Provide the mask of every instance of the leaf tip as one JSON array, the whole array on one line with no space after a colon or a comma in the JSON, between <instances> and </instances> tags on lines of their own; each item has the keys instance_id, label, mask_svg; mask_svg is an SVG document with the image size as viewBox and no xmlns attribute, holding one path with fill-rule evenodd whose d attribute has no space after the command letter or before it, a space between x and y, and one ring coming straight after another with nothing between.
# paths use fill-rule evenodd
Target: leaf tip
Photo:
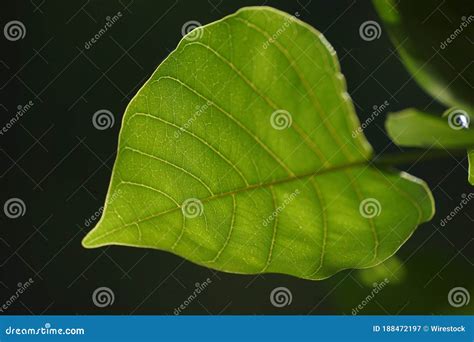
<instances>
[{"instance_id":1,"label":"leaf tip","mask_svg":"<svg viewBox=\"0 0 474 342\"><path fill-rule=\"evenodd\" d=\"M83 248L90 249L94 248L94 245L90 243L90 240L89 235L87 235L82 239L81 244Z\"/></svg>"},{"instance_id":2,"label":"leaf tip","mask_svg":"<svg viewBox=\"0 0 474 342\"><path fill-rule=\"evenodd\" d=\"M389 113L387 116L384 124L386 132L389 137L395 144L399 144L397 131L396 126L395 124L398 117L399 117L399 113Z\"/></svg>"},{"instance_id":3,"label":"leaf tip","mask_svg":"<svg viewBox=\"0 0 474 342\"><path fill-rule=\"evenodd\" d=\"M94 236L95 234L93 233L97 230L96 229L95 227L94 229L87 233L87 235L82 239L81 243L82 247L86 248L87 249L91 249L96 248L101 246L97 243L96 244L96 240Z\"/></svg>"},{"instance_id":4,"label":"leaf tip","mask_svg":"<svg viewBox=\"0 0 474 342\"><path fill-rule=\"evenodd\" d=\"M428 199L428 210L422 221L418 223L420 224L431 221L436 213L436 203L434 197L428 184L423 180L419 178L407 173L408 172L401 171L400 173L401 177L411 181L419 185L422 189L424 194L424 198Z\"/></svg>"}]
</instances>

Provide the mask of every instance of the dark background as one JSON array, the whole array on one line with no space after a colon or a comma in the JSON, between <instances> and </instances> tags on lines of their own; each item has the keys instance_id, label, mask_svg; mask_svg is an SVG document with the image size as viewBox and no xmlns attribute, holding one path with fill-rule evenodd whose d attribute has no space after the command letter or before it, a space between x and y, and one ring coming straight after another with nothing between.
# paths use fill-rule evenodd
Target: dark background
<instances>
[{"instance_id":1,"label":"dark background","mask_svg":"<svg viewBox=\"0 0 474 342\"><path fill-rule=\"evenodd\" d=\"M248 5L270 5L291 13L300 12L300 18L322 31L336 49L361 122L371 115L373 106L389 101L388 112L413 107L438 112L445 110L421 89L404 68L383 27L380 39L368 42L359 37L359 25L368 20L375 20L382 24L369 1L342 1L290 0L286 1L174 0L64 1L19 0L0 3L0 27L12 20L20 20L26 27L26 38L12 42L0 37L0 126L6 124L15 114L17 106L33 101L34 105L0 140L0 205L12 197L22 198L26 205L26 215L11 220L0 210L0 305L16 291L18 283L24 283L31 277L35 282L5 313L14 314L170 314L193 292L195 283L210 278L213 283L182 313L187 314L348 314L371 292L371 286L361 281L358 271L344 271L327 280L314 282L283 275L244 276L217 272L195 265L169 253L151 250L117 247L86 250L79 243L89 229L83 222L103 205L114 160L121 118L128 102L159 64L178 45L183 24L191 20L206 24ZM474 294L473 263L473 204L469 203L447 226L441 227L439 223L462 200L461 195L473 191L467 182L467 159L448 157L444 161L420 162L402 168L427 181L436 197L437 215L432 221L419 227L412 237L397 253L404 266L405 280L393 281L362 310L360 314L453 314L472 313L473 303L460 309L449 306L447 299L448 291L455 286L463 286ZM385 111L364 131L377 152L398 152L384 132ZM115 294L115 304L102 309L95 306L90 296L98 286L108 286ZM270 292L277 286L287 287L293 294L293 303L283 308L275 308L269 301ZM92 115L99 109L109 109L115 115L115 125L107 130L96 130L92 124ZM84 46L105 24L107 16L114 16L119 10L123 17L87 51ZM433 1L432 16L442 16L443 2Z\"/></svg>"}]
</instances>

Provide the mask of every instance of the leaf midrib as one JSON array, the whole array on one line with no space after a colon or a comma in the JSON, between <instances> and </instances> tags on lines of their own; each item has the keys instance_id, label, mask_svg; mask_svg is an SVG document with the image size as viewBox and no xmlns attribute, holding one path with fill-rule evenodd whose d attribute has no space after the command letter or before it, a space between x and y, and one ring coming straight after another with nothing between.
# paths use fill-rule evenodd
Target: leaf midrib
<instances>
[{"instance_id":1,"label":"leaf midrib","mask_svg":"<svg viewBox=\"0 0 474 342\"><path fill-rule=\"evenodd\" d=\"M370 160L360 160L358 161L336 166L316 171L310 172L281 179L265 183L253 184L242 188L224 192L203 198L198 199L203 203L205 203L222 197L234 195L248 191L267 188L273 186L288 183L293 181L338 171L346 170L354 167L368 165L370 164ZM144 222L181 209L183 208L180 206L178 207L174 207L156 214L134 221L122 226L114 228L106 233L92 239L88 242L91 244L100 239L127 227ZM119 182L124 180L123 178Z\"/></svg>"}]
</instances>

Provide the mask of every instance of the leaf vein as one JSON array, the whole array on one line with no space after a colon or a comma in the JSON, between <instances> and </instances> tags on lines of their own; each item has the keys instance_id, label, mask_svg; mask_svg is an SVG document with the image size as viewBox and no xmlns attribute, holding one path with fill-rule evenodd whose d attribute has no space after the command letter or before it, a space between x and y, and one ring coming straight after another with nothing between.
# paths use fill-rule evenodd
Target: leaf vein
<instances>
[{"instance_id":1,"label":"leaf vein","mask_svg":"<svg viewBox=\"0 0 474 342\"><path fill-rule=\"evenodd\" d=\"M209 50L234 71L256 95L263 99L272 110L275 111L283 108L283 106L279 106L275 103L265 94L248 78L231 62L210 46L199 42L193 42L185 45L184 47L193 46L201 46ZM331 165L326 157L318 147L315 143L303 129L293 120L291 127L302 139L309 148L315 153L318 158L318 160L326 166Z\"/></svg>"},{"instance_id":2,"label":"leaf vein","mask_svg":"<svg viewBox=\"0 0 474 342\"><path fill-rule=\"evenodd\" d=\"M155 159L173 167L179 170L193 178L203 185L208 191L211 195L215 195L211 189L201 178L189 171L182 167L171 162L154 155L142 151L125 145L124 149L127 150L143 155L150 158Z\"/></svg>"},{"instance_id":3,"label":"leaf vein","mask_svg":"<svg viewBox=\"0 0 474 342\"><path fill-rule=\"evenodd\" d=\"M246 185L250 185L250 184L239 168L235 165L226 157L218 150L211 145L205 140L197 135L173 123L163 119L157 116L145 113L134 113L131 119L136 116L142 116L150 118L161 122L179 129L193 137L205 145L214 152L220 157L229 165L235 170L242 179Z\"/></svg>"},{"instance_id":4,"label":"leaf vein","mask_svg":"<svg viewBox=\"0 0 474 342\"><path fill-rule=\"evenodd\" d=\"M231 221L230 227L225 241L224 242L223 246L221 247L216 255L212 260L208 261L208 263L215 263L219 258L224 250L228 245L230 241L231 237L234 227L235 223L236 207L236 202L235 195L233 194L231 195L232 199L233 205Z\"/></svg>"},{"instance_id":5,"label":"leaf vein","mask_svg":"<svg viewBox=\"0 0 474 342\"><path fill-rule=\"evenodd\" d=\"M320 205L322 219L323 231L323 237L322 241L320 257L320 261L318 267L309 277L311 278L318 274L322 268L324 263L324 259L327 241L328 233L328 225L326 212L326 208L324 204L324 200L320 189L314 177L310 177L310 181L314 189Z\"/></svg>"},{"instance_id":6,"label":"leaf vein","mask_svg":"<svg viewBox=\"0 0 474 342\"><path fill-rule=\"evenodd\" d=\"M224 109L188 85L184 82L174 77L170 76L162 76L152 82L157 82L163 79L169 79L179 83L197 96L205 100L225 115L234 122L266 151L288 174L294 176L295 174L269 147L252 132L249 128L244 125L233 115L229 112Z\"/></svg>"},{"instance_id":7,"label":"leaf vein","mask_svg":"<svg viewBox=\"0 0 474 342\"><path fill-rule=\"evenodd\" d=\"M351 154L346 147L339 138L338 134L330 122L327 122L329 115L324 118L322 117L321 113L324 113L323 107L321 105L315 95L312 87L311 87L301 71L296 65L296 60L289 53L284 47L279 44L277 40L272 40L277 48L285 57L288 61L295 72L300 79L312 101L313 106L320 117L322 122L328 130L333 139L343 152L349 161L353 159ZM244 23L249 27L253 29L266 37L266 39L271 39L271 36L268 32L257 25L245 19L236 17L235 19Z\"/></svg>"}]
</instances>

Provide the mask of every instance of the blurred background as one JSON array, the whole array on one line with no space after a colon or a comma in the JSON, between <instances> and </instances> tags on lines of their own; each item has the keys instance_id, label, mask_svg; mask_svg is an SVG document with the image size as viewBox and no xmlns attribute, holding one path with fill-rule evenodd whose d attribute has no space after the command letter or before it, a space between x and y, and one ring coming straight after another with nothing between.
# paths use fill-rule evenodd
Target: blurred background
<instances>
[{"instance_id":1,"label":"blurred background","mask_svg":"<svg viewBox=\"0 0 474 342\"><path fill-rule=\"evenodd\" d=\"M437 213L432 221L419 227L411 238L387 264L368 271L344 271L327 280L314 282L281 275L244 276L217 272L195 265L169 253L152 250L118 247L87 250L81 247L81 238L94 226L85 222L103 206L114 160L121 119L126 106L138 89L181 39L183 26L190 21L207 24L248 5L269 5L291 13L299 12L301 19L322 31L336 50L361 122L370 117L375 107L387 103L382 113L365 129L365 133L377 152L399 152L385 134L384 121L388 112L413 107L440 113L446 109L422 90L405 69L371 3L367 1L290 0L286 1L200 0L72 0L68 1L18 0L0 4L0 27L14 20L20 22L21 38L14 40L7 39L4 31L0 39L0 126L8 128L0 133L0 203L2 207L11 197L23 201L22 217L10 218L0 210L0 305L5 304L2 314L171 314L187 301L181 314L354 314L354 309L362 305L356 314L473 314L473 302L457 307L449 303L448 294L454 287L462 287L474 295L473 250L474 203L468 203L445 226L440 223L473 189L467 182L467 158L449 156L445 160L404 165L400 168L427 181L436 199ZM92 117L99 109L113 112L114 124L109 129L97 130L92 123ZM369 41L361 38L359 27L371 19L381 25L380 37ZM290 290L292 301L283 307L272 306L270 294L278 286ZM94 290L107 286L115 300L104 307L97 306L92 299ZM443 15L443 1L432 1L429 20L439 20ZM193 301L188 299L198 284L206 282L212 281ZM107 22L113 22L105 34L92 44L91 40ZM389 280L376 295L366 298L385 278ZM23 113L15 123L7 125L19 110ZM26 283L28 287L11 299ZM453 30L459 25L453 22Z\"/></svg>"}]
</instances>

